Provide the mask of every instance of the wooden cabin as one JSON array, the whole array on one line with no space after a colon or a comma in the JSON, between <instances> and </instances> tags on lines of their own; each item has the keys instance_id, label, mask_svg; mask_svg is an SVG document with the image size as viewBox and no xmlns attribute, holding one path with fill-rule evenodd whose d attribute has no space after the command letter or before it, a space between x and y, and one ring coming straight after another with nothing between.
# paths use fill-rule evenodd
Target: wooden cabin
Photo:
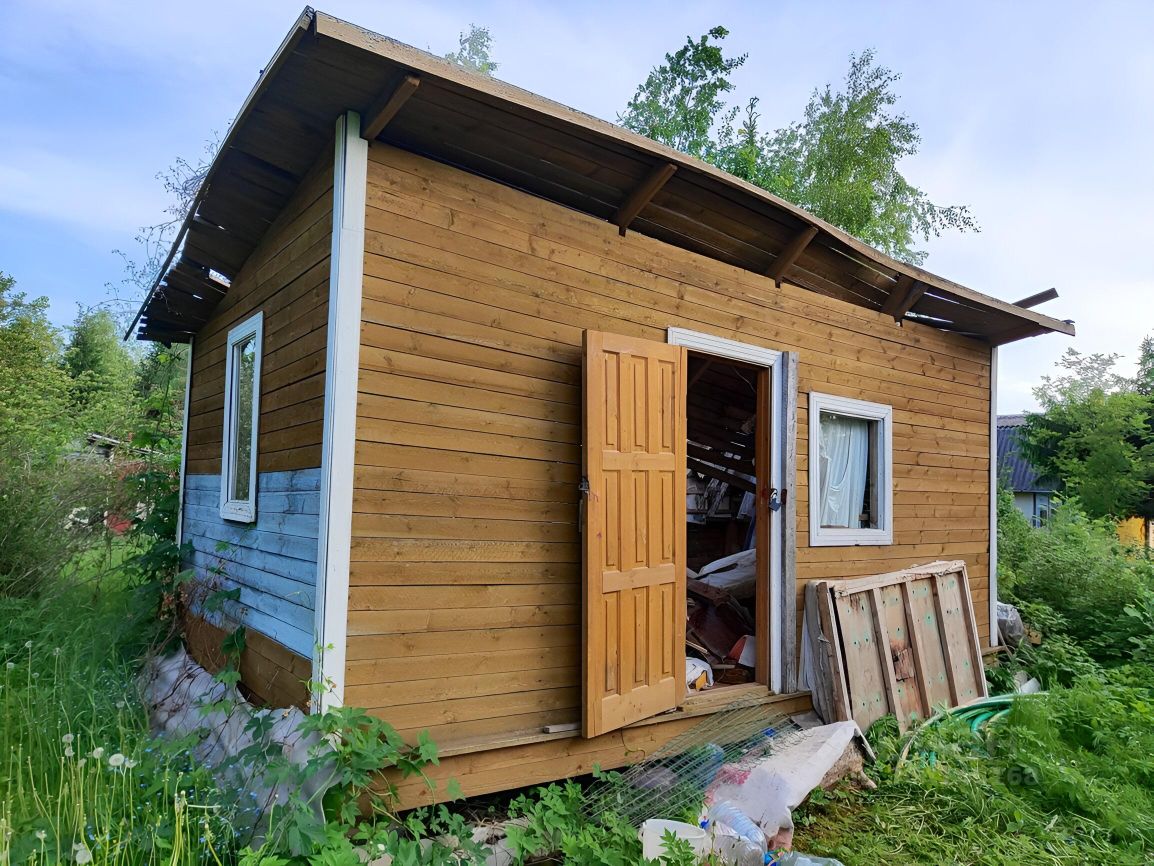
<instances>
[{"instance_id":1,"label":"wooden cabin","mask_svg":"<svg viewBox=\"0 0 1154 866\"><path fill-rule=\"evenodd\" d=\"M995 388L998 345L1073 326L896 261L771 194L636 134L307 8L262 74L226 137L137 324L140 339L192 344L182 479L181 537L201 587L240 590L221 612L194 602L186 633L194 654L211 666L224 630L246 626L242 684L260 701L309 705L308 679L325 683L316 705L362 705L408 735L428 729L444 757L435 778L455 777L467 794L507 789L626 763L736 699L779 703L783 711L809 707L798 683L799 599L806 580L864 576L939 559L965 559L982 639L993 642ZM704 660L715 684L686 679ZM400 788L408 804L424 796L416 784Z\"/></svg>"}]
</instances>

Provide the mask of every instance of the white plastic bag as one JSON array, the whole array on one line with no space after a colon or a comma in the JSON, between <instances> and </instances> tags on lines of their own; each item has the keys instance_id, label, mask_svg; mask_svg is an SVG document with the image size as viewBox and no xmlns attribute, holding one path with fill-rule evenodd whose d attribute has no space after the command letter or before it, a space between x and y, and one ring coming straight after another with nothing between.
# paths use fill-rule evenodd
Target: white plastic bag
<instances>
[{"instance_id":1,"label":"white plastic bag","mask_svg":"<svg viewBox=\"0 0 1154 866\"><path fill-rule=\"evenodd\" d=\"M737 600L746 600L754 598L756 591L756 549L750 549L714 561L703 567L698 574L698 579L711 586L726 590Z\"/></svg>"}]
</instances>

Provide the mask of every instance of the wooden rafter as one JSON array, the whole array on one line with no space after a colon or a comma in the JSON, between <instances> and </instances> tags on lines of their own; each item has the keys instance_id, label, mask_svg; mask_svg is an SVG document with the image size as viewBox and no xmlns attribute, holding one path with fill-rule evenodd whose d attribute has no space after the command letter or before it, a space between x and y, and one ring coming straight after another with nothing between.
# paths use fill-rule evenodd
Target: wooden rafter
<instances>
[{"instance_id":1,"label":"wooden rafter","mask_svg":"<svg viewBox=\"0 0 1154 866\"><path fill-rule=\"evenodd\" d=\"M793 237L775 259L766 273L779 287L786 273L795 263L819 232L818 226L808 226Z\"/></svg>"},{"instance_id":2,"label":"wooden rafter","mask_svg":"<svg viewBox=\"0 0 1154 866\"><path fill-rule=\"evenodd\" d=\"M197 294L203 297L214 297L218 298L227 292L228 287L209 276L207 270L201 267L193 265L182 259L169 271L165 279L169 283L187 291L191 294Z\"/></svg>"},{"instance_id":3,"label":"wooden rafter","mask_svg":"<svg viewBox=\"0 0 1154 866\"><path fill-rule=\"evenodd\" d=\"M1031 308L1045 302L1053 300L1058 297L1057 289L1051 288L1035 294L1013 303L1016 307Z\"/></svg>"},{"instance_id":4,"label":"wooden rafter","mask_svg":"<svg viewBox=\"0 0 1154 866\"><path fill-rule=\"evenodd\" d=\"M421 80L416 75L406 74L394 89L380 97L377 102L365 114L365 121L361 133L362 137L369 141L375 140L397 114L418 88Z\"/></svg>"},{"instance_id":5,"label":"wooden rafter","mask_svg":"<svg viewBox=\"0 0 1154 866\"><path fill-rule=\"evenodd\" d=\"M926 292L927 286L908 275L904 274L899 276L896 284L883 305L882 312L893 317L897 321L901 321Z\"/></svg>"},{"instance_id":6,"label":"wooden rafter","mask_svg":"<svg viewBox=\"0 0 1154 866\"><path fill-rule=\"evenodd\" d=\"M754 475L754 461L752 457L739 457L723 454L700 446L692 441L687 444L688 454L692 457L720 467L747 475Z\"/></svg>"},{"instance_id":7,"label":"wooden rafter","mask_svg":"<svg viewBox=\"0 0 1154 866\"><path fill-rule=\"evenodd\" d=\"M690 457L687 459L688 467L699 474L724 482L737 489L751 493L755 493L755 484L743 475L729 472L710 463Z\"/></svg>"},{"instance_id":8,"label":"wooden rafter","mask_svg":"<svg viewBox=\"0 0 1154 866\"><path fill-rule=\"evenodd\" d=\"M677 170L677 166L672 163L662 163L653 168L643 181L636 186L611 219L611 222L618 226L620 234L624 236L628 227L641 211L670 179Z\"/></svg>"}]
</instances>

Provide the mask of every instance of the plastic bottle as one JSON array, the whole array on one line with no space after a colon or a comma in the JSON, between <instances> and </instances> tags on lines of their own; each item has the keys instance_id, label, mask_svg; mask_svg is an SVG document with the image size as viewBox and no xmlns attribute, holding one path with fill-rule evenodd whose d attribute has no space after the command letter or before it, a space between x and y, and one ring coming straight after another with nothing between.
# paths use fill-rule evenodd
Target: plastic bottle
<instances>
[{"instance_id":1,"label":"plastic bottle","mask_svg":"<svg viewBox=\"0 0 1154 866\"><path fill-rule=\"evenodd\" d=\"M761 866L765 863L768 849L765 837L760 828L743 812L727 800L712 805L707 812L708 822L713 830L713 850L727 862L739 866Z\"/></svg>"},{"instance_id":2,"label":"plastic bottle","mask_svg":"<svg viewBox=\"0 0 1154 866\"><path fill-rule=\"evenodd\" d=\"M765 863L775 866L844 866L841 861L835 859L808 855L799 852L791 851L776 857L770 854Z\"/></svg>"}]
</instances>

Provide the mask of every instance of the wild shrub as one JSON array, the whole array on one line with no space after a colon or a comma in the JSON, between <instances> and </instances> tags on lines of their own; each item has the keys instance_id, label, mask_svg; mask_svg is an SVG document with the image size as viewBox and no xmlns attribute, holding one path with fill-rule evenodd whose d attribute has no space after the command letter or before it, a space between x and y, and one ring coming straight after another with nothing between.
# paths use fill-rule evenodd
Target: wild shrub
<instances>
[{"instance_id":1,"label":"wild shrub","mask_svg":"<svg viewBox=\"0 0 1154 866\"><path fill-rule=\"evenodd\" d=\"M14 281L0 272L0 512L0 595L28 595L40 592L71 564L78 554L104 538L104 515L113 502L116 476L108 464L84 454L85 434L109 432L88 426L95 421L77 409L77 376L86 375L81 354L70 356L71 368L65 362L64 345L60 332L49 320L47 298L31 299L15 289ZM131 360L114 339L114 349L124 357L116 387L122 391L132 387ZM89 396L96 400L96 391L90 389Z\"/></svg>"},{"instance_id":2,"label":"wild shrub","mask_svg":"<svg viewBox=\"0 0 1154 866\"><path fill-rule=\"evenodd\" d=\"M1038 626L1037 618L1055 614L1049 625L1081 646L1094 660L1107 665L1117 665L1129 658L1134 646L1131 639L1141 635L1142 625L1124 611L1137 605L1154 586L1154 567L1148 559L1137 557L1118 541L1114 528L1109 522L1089 520L1073 501L1056 507L1045 528L1021 530L1022 517L1012 507L999 509L999 588L1004 598L1024 605L1027 620Z\"/></svg>"},{"instance_id":3,"label":"wild shrub","mask_svg":"<svg viewBox=\"0 0 1154 866\"><path fill-rule=\"evenodd\" d=\"M41 463L20 460L10 453L0 453L0 596L20 596L35 595L56 582L60 575L69 572L80 554L107 539L105 515L114 497L117 480L108 463L81 460Z\"/></svg>"}]
</instances>

